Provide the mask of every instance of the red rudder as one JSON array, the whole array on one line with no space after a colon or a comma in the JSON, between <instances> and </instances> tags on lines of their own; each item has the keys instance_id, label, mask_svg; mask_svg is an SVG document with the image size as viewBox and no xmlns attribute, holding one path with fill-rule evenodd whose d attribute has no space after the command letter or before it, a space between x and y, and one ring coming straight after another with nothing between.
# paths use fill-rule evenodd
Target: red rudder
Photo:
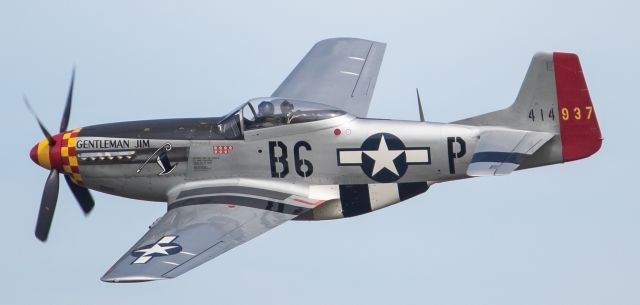
<instances>
[{"instance_id":1,"label":"red rudder","mask_svg":"<svg viewBox=\"0 0 640 305\"><path fill-rule=\"evenodd\" d=\"M563 159L564 162L576 160L588 157L596 152L600 149L602 142L602 137L589 93L580 63L577 55L569 53L561 53L555 52L553 56L557 96Z\"/></svg>"}]
</instances>

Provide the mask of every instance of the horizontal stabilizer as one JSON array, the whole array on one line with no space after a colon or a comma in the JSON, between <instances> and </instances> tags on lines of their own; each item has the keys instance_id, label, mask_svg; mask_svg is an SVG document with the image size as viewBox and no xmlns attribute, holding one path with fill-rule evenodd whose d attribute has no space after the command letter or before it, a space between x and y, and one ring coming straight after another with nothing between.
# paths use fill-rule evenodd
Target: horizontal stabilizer
<instances>
[{"instance_id":1,"label":"horizontal stabilizer","mask_svg":"<svg viewBox=\"0 0 640 305\"><path fill-rule=\"evenodd\" d=\"M555 135L552 133L517 130L492 130L481 133L479 141L467 171L467 175L472 176L486 176L505 175L510 173L518 168L524 159L536 152L542 145L551 139Z\"/></svg>"}]
</instances>

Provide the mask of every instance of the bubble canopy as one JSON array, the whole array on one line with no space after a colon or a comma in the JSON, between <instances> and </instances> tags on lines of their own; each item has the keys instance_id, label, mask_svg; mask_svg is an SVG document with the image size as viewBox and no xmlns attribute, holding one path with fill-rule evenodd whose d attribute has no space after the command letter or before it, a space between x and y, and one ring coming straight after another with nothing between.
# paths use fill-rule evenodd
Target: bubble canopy
<instances>
[{"instance_id":1,"label":"bubble canopy","mask_svg":"<svg viewBox=\"0 0 640 305\"><path fill-rule=\"evenodd\" d=\"M270 97L268 98L255 98L235 109L223 118L219 123L220 131L224 133L239 133L243 130L248 130L294 124L304 123L334 118L346 114L346 112L327 105L291 99Z\"/></svg>"}]
</instances>

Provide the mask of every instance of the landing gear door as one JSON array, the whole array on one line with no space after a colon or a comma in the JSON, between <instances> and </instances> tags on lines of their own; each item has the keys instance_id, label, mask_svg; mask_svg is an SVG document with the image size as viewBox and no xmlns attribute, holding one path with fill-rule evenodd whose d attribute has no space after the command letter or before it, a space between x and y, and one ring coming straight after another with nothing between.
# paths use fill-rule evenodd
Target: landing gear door
<instances>
[{"instance_id":1,"label":"landing gear door","mask_svg":"<svg viewBox=\"0 0 640 305\"><path fill-rule=\"evenodd\" d=\"M187 180L211 179L214 175L214 169L216 156L215 156L211 142L207 141L192 141L189 155L188 166L186 176Z\"/></svg>"}]
</instances>

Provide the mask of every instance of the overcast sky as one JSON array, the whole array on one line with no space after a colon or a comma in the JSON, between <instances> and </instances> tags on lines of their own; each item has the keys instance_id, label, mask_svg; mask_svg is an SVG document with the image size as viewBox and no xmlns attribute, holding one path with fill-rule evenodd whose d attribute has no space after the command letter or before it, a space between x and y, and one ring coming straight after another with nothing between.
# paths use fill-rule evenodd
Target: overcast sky
<instances>
[{"instance_id":1,"label":"overcast sky","mask_svg":"<svg viewBox=\"0 0 640 305\"><path fill-rule=\"evenodd\" d=\"M0 97L5 145L0 154L3 163L0 271L0 304L224 304L640 304L640 209L637 198L638 136L639 6L633 1L370 1L101 1L7 1L0 2ZM77 65L76 89L70 127L126 120L222 115L253 96L269 96L316 41L337 36L361 37L388 43L369 116L374 117L418 120L414 88L420 88L427 120L447 122L506 107L514 100L532 55L541 50L579 53L605 141L599 153L586 160L514 173L504 177L474 179L437 185L421 196L370 214L345 220L288 223L173 280L136 284L108 284L98 279L145 231L165 210L164 204L130 200L94 192L97 206L85 219L66 187L62 186L49 242L41 244L33 234L42 189L47 173L28 159L29 149L44 137L20 100L25 92L49 129L58 129L72 66Z\"/></svg>"}]
</instances>

